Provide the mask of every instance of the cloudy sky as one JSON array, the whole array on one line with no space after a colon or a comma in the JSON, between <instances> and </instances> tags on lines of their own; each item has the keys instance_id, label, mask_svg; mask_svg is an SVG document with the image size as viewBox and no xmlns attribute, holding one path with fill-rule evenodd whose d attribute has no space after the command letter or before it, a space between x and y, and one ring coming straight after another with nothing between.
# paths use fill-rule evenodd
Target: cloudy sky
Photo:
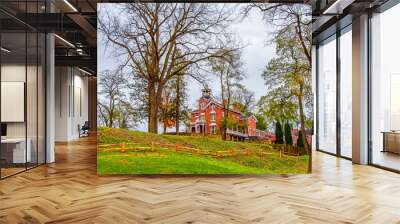
<instances>
[{"instance_id":1,"label":"cloudy sky","mask_svg":"<svg viewBox=\"0 0 400 224\"><path fill-rule=\"evenodd\" d=\"M237 35L246 47L243 49L242 56L244 64L244 71L247 77L242 84L244 85L250 90L255 92L256 102L263 95L265 95L266 87L265 89L264 81L261 76L262 72L267 64L275 55L275 50L273 45L267 44L269 38L268 31L273 29L265 24L260 13L256 11L251 11L250 15L243 20L239 19L230 26L230 29L237 33ZM108 69L113 69L118 63L117 59L113 58L110 53L110 47L106 47L99 37L98 44L98 71L102 71ZM201 95L201 84L193 80L190 80L188 88L189 92L189 100L188 105L192 108L197 108L197 100ZM214 82L210 80L209 86L216 96L220 94L218 82ZM140 130L147 130L147 125L144 123L137 128ZM113 4L106 4L105 7L113 7Z\"/></svg>"}]
</instances>

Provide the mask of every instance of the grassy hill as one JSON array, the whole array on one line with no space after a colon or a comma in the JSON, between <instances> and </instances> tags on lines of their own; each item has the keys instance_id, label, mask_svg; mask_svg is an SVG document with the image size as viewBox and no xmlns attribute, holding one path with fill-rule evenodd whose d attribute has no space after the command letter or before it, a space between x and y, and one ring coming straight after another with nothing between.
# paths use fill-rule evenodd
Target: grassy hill
<instances>
[{"instance_id":1,"label":"grassy hill","mask_svg":"<svg viewBox=\"0 0 400 224\"><path fill-rule=\"evenodd\" d=\"M155 146L155 151L143 150L128 151L123 153L118 151L98 151L98 165L97 169L99 174L282 174L303 173L307 172L308 156L284 156L280 158L279 151L275 150L271 145L246 142L223 141L218 138L214 138L199 136L182 136L155 134L130 130L99 127L98 130L99 133L98 144L130 143L134 142L139 147L149 147L152 143L173 144L194 148L211 153L209 154L201 154L185 152L176 152L173 148L169 148L158 145ZM210 154L219 151L231 151L241 152L245 150L252 152L248 155L238 153L233 156L218 158ZM259 151L265 152L264 156L260 158Z\"/></svg>"}]
</instances>

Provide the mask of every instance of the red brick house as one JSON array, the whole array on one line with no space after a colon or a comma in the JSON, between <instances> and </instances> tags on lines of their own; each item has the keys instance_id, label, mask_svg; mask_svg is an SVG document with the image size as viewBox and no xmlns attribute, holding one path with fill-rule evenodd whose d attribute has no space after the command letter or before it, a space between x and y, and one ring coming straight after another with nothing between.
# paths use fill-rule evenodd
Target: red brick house
<instances>
[{"instance_id":1,"label":"red brick house","mask_svg":"<svg viewBox=\"0 0 400 224\"><path fill-rule=\"evenodd\" d=\"M191 133L210 135L216 134L220 134L221 126L224 115L225 117L223 106L222 104L218 102L212 97L210 89L207 88L202 90L202 96L198 102L198 109L191 112ZM256 128L257 119L254 115L246 116L240 112L234 109L230 109L228 114L230 122L232 120L230 127L228 124L228 128L227 132L228 138L238 140L243 140L251 138L256 138L260 134Z\"/></svg>"}]
</instances>

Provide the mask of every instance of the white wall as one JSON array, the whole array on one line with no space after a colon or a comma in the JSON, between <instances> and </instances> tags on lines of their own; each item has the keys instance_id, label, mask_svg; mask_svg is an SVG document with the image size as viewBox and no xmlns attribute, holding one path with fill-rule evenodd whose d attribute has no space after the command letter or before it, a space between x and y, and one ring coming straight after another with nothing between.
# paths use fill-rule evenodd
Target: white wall
<instances>
[{"instance_id":1,"label":"white wall","mask_svg":"<svg viewBox=\"0 0 400 224\"><path fill-rule=\"evenodd\" d=\"M1 82L22 82L26 83L25 77L27 71L28 73L27 102L27 107L28 137L30 137L29 134L30 129L36 130L36 122L37 118L36 111L37 104L36 93L36 80L30 75L35 74L36 78L36 67L32 66L28 66L16 64L4 64L1 68L1 75L2 73ZM7 122L7 137L25 137L25 128L26 122ZM7 110L10 108L2 108L2 110ZM24 110L24 108L21 109ZM36 131L35 134L36 137Z\"/></svg>"},{"instance_id":2,"label":"white wall","mask_svg":"<svg viewBox=\"0 0 400 224\"><path fill-rule=\"evenodd\" d=\"M56 67L55 70L55 141L64 141L68 139L68 119L69 115L68 108L69 107L68 102L69 98L68 94L68 90L70 82L69 80L70 78L68 74L69 69L66 67Z\"/></svg>"},{"instance_id":3,"label":"white wall","mask_svg":"<svg viewBox=\"0 0 400 224\"><path fill-rule=\"evenodd\" d=\"M26 75L25 69L26 69L25 65L12 64L14 65L8 64L10 65L2 65L1 70L1 81L16 81L25 82L25 73ZM25 123L23 122L8 122L7 125L7 136L10 137L25 137ZM0 108L3 110L7 110L7 108Z\"/></svg>"},{"instance_id":4,"label":"white wall","mask_svg":"<svg viewBox=\"0 0 400 224\"><path fill-rule=\"evenodd\" d=\"M70 141L79 138L78 125L82 126L86 120L88 122L88 78L81 72L78 69L70 67L56 67L55 96L55 141Z\"/></svg>"},{"instance_id":5,"label":"white wall","mask_svg":"<svg viewBox=\"0 0 400 224\"><path fill-rule=\"evenodd\" d=\"M7 125L7 138L25 138L26 135L29 140L30 146L32 153L32 162L37 162L36 159L39 159L38 163L44 163L44 154L45 146L44 137L45 133L44 128L45 124L44 115L44 84L43 80L44 76L41 66L37 67L36 66L14 63L6 63L1 66L1 82L20 82L26 84L26 108L24 101L22 107L17 108L7 107L1 107L2 113L22 113L22 121L14 122L5 122ZM7 97L8 92L4 92L6 89L2 89L2 94L2 98ZM18 94L24 94L24 90L19 90L17 91L23 91ZM26 111L26 121L24 116Z\"/></svg>"},{"instance_id":6,"label":"white wall","mask_svg":"<svg viewBox=\"0 0 400 224\"><path fill-rule=\"evenodd\" d=\"M82 126L86 120L87 122L88 120L88 78L80 75L83 73L79 73L77 76L75 72L74 78L74 84L73 82L74 88L73 97L74 101L72 105L74 105L75 106L71 109L73 117L72 115L71 125L72 129L71 132L72 136L79 137L79 134L77 126L79 125ZM77 70L74 71L76 72Z\"/></svg>"}]
</instances>

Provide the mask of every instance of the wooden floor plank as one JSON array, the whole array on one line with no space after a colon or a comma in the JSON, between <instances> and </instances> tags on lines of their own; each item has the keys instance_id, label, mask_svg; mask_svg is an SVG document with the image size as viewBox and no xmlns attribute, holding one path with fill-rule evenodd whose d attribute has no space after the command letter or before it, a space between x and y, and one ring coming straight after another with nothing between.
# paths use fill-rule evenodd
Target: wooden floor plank
<instances>
[{"instance_id":1,"label":"wooden floor plank","mask_svg":"<svg viewBox=\"0 0 400 224\"><path fill-rule=\"evenodd\" d=\"M98 176L96 172L96 142L93 137L66 144L58 144L56 148L56 163L42 166L18 175L0 181L0 223L180 223L389 223L400 223L400 175L368 166L353 165L352 162L317 152L313 156L313 174L309 175L221 176L188 176L184 177L164 176Z\"/></svg>"}]
</instances>

